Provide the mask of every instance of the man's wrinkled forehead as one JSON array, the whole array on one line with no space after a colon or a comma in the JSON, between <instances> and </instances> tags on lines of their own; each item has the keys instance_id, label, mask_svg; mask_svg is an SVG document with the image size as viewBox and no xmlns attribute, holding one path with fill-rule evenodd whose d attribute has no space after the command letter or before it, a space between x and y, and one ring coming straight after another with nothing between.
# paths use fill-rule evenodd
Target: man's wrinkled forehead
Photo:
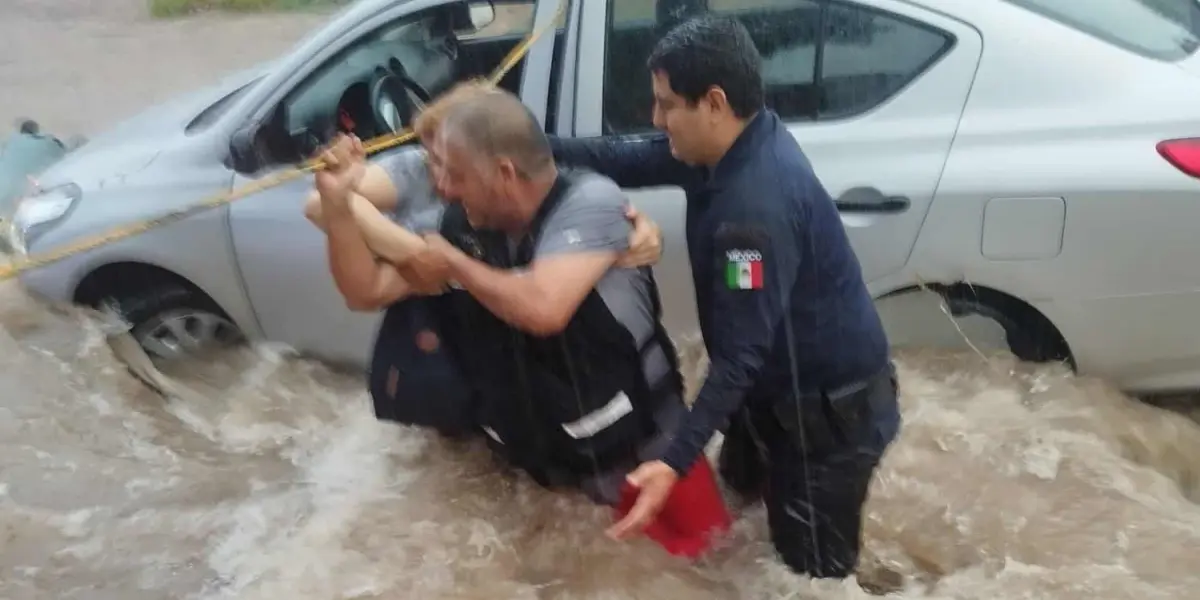
<instances>
[{"instance_id":1,"label":"man's wrinkled forehead","mask_svg":"<svg viewBox=\"0 0 1200 600\"><path fill-rule=\"evenodd\" d=\"M490 161L490 154L476 145L469 136L458 126L443 127L438 136L438 151L446 163L453 163L453 167L458 173L467 170L477 172L486 171L485 167Z\"/></svg>"},{"instance_id":2,"label":"man's wrinkled forehead","mask_svg":"<svg viewBox=\"0 0 1200 600\"><path fill-rule=\"evenodd\" d=\"M462 166L458 164L462 159L462 148L460 136L455 136L450 127L444 127L440 129L435 138L433 146L434 151L448 167L458 168Z\"/></svg>"},{"instance_id":3,"label":"man's wrinkled forehead","mask_svg":"<svg viewBox=\"0 0 1200 600\"><path fill-rule=\"evenodd\" d=\"M458 155L463 153L469 149L465 137L457 125L444 125L438 132L435 147L443 156Z\"/></svg>"}]
</instances>

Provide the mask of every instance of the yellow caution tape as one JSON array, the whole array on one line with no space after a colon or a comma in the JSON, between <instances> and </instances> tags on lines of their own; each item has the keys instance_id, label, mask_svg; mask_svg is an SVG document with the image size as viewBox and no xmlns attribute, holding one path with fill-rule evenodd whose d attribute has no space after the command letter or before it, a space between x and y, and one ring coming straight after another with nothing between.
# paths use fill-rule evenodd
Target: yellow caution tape
<instances>
[{"instance_id":1,"label":"yellow caution tape","mask_svg":"<svg viewBox=\"0 0 1200 600\"><path fill-rule=\"evenodd\" d=\"M170 224L315 172L326 168L322 160L310 160L298 167L281 171L236 189L213 196L194 205L168 213L162 216L123 226L103 234L81 240L36 256L17 258L7 265L0 265L0 281L8 280L26 271L43 267L72 256ZM514 47L487 80L493 85L497 85L525 56L534 43L547 31L553 29L565 13L569 0L561 0L557 12L549 22L533 31ZM410 127L401 131L377 137L364 142L364 150L369 155L400 145L413 139L415 135Z\"/></svg>"}]
</instances>

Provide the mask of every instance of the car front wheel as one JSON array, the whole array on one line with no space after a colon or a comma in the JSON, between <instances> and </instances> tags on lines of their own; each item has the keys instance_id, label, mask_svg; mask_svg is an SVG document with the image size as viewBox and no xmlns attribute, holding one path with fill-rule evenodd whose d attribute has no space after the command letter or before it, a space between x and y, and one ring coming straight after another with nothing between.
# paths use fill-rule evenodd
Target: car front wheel
<instances>
[{"instance_id":1,"label":"car front wheel","mask_svg":"<svg viewBox=\"0 0 1200 600\"><path fill-rule=\"evenodd\" d=\"M214 302L195 291L183 286L167 283L148 288L138 293L112 299L110 303L131 326L130 333L138 343L157 364L197 358L240 344L244 339L240 330Z\"/></svg>"}]
</instances>

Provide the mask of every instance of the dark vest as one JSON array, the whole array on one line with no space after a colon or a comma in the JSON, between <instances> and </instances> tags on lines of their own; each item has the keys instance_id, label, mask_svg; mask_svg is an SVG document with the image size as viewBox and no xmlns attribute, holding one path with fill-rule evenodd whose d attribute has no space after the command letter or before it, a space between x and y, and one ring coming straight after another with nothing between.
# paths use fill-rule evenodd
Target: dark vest
<instances>
[{"instance_id":1,"label":"dark vest","mask_svg":"<svg viewBox=\"0 0 1200 600\"><path fill-rule=\"evenodd\" d=\"M657 287L647 267L657 326L656 333L644 347L639 347L632 335L610 312L596 289L588 294L562 333L542 338L520 332L501 322L465 291L453 290L441 318L448 338L455 340L465 377L478 383L480 424L489 432L494 448L542 483L562 483L636 461L636 449L656 432L652 414L665 397L683 391L675 348L660 322L661 310ZM440 232L449 242L478 259L499 268L520 268L530 264L545 222L571 188L572 176L561 174L513 254L504 235L473 230L459 205L447 207ZM647 382L643 368L643 354L660 346L672 368L663 382Z\"/></svg>"}]
</instances>

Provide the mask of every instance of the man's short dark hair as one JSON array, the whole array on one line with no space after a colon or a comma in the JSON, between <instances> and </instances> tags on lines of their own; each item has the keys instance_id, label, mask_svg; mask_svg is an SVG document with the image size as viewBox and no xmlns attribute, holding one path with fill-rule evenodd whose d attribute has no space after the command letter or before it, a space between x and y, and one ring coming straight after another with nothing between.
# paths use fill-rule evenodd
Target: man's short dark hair
<instances>
[{"instance_id":1,"label":"man's short dark hair","mask_svg":"<svg viewBox=\"0 0 1200 600\"><path fill-rule=\"evenodd\" d=\"M693 105L715 85L723 90L735 115L744 119L756 113L764 104L764 87L761 73L762 59L747 29L734 18L708 15L690 19L673 28L661 38L652 51L647 62L650 72L661 72L666 75L674 92Z\"/></svg>"}]
</instances>

